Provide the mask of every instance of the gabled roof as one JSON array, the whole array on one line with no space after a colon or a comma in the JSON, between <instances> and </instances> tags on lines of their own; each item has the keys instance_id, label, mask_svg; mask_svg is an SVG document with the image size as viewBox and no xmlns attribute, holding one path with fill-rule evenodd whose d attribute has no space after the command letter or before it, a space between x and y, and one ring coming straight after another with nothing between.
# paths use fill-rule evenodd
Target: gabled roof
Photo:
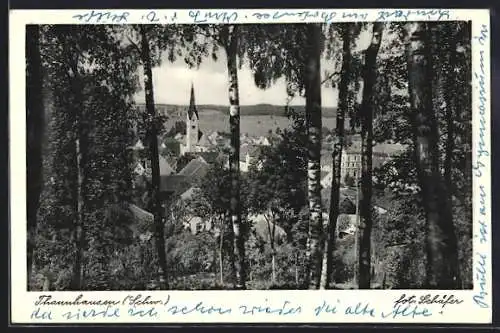
<instances>
[{"instance_id":1,"label":"gabled roof","mask_svg":"<svg viewBox=\"0 0 500 333\"><path fill-rule=\"evenodd\" d=\"M154 215L151 213L133 204L128 204L128 208L134 217L134 223L130 227L135 236L138 236L149 231L153 231L154 221Z\"/></svg>"},{"instance_id":2,"label":"gabled roof","mask_svg":"<svg viewBox=\"0 0 500 333\"><path fill-rule=\"evenodd\" d=\"M209 165L202 157L198 156L198 157L190 161L178 174L186 177L190 180L198 179L201 177L205 176L208 171L209 167Z\"/></svg>"},{"instance_id":3,"label":"gabled roof","mask_svg":"<svg viewBox=\"0 0 500 333\"><path fill-rule=\"evenodd\" d=\"M199 140L197 144L200 146L207 147L212 145L212 143L208 140L207 136L202 134L200 138L199 136ZM198 132L201 133L201 132L202 131Z\"/></svg>"},{"instance_id":4,"label":"gabled roof","mask_svg":"<svg viewBox=\"0 0 500 333\"><path fill-rule=\"evenodd\" d=\"M208 164L212 164L216 162L218 157L219 157L219 153L214 151L210 151L206 152L200 152L194 153L198 156L203 158Z\"/></svg>"}]
</instances>

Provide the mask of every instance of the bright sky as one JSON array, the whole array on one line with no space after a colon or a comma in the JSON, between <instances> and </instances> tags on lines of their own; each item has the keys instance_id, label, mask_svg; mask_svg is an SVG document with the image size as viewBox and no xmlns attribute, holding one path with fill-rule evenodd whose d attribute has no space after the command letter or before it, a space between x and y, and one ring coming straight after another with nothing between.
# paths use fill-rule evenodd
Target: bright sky
<instances>
[{"instance_id":1,"label":"bright sky","mask_svg":"<svg viewBox=\"0 0 500 333\"><path fill-rule=\"evenodd\" d=\"M189 98L191 83L194 83L195 90L196 104L203 104L229 105L227 71L225 55L221 54L215 63L209 56L198 69L189 69L181 58L172 64L165 58L161 66L153 69L153 79L156 103L169 104L178 104L182 105L189 104ZM266 90L259 89L255 86L251 71L245 66L238 71L240 100L240 105L250 105L264 103L278 105L284 105L286 100L286 87L284 79L279 80L275 85ZM332 88L322 87L322 106L337 107L338 90ZM365 34L357 44L361 47L366 48L372 34ZM333 70L333 62L322 61L321 67L322 77L327 69ZM144 92L140 91L136 96L136 101L144 104ZM304 99L297 97L290 103L297 105L306 103Z\"/></svg>"}]
</instances>

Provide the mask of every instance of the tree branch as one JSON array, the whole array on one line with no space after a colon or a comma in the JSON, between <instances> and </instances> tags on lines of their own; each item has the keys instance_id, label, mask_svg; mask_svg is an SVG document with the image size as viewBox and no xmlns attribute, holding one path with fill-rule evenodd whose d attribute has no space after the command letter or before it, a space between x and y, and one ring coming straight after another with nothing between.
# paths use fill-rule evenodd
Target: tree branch
<instances>
[{"instance_id":1,"label":"tree branch","mask_svg":"<svg viewBox=\"0 0 500 333\"><path fill-rule=\"evenodd\" d=\"M332 73L321 82L321 86L322 85L333 78L334 76L342 74L339 72L334 72Z\"/></svg>"},{"instance_id":2,"label":"tree branch","mask_svg":"<svg viewBox=\"0 0 500 333\"><path fill-rule=\"evenodd\" d=\"M140 55L141 51L141 50L137 44L127 35L128 36L126 36L128 40L131 44L136 50L138 52L139 52Z\"/></svg>"}]
</instances>

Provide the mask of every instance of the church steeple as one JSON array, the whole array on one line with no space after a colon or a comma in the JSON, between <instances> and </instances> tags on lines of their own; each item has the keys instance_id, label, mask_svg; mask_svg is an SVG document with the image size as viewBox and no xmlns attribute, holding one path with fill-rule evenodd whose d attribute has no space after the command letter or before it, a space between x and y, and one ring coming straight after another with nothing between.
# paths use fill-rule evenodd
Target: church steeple
<instances>
[{"instance_id":1,"label":"church steeple","mask_svg":"<svg viewBox=\"0 0 500 333\"><path fill-rule=\"evenodd\" d=\"M198 112L196 108L194 92L194 87L193 82L191 88L190 103L188 111L188 117L189 119L193 119L193 115L195 115L197 120L199 119Z\"/></svg>"}]
</instances>

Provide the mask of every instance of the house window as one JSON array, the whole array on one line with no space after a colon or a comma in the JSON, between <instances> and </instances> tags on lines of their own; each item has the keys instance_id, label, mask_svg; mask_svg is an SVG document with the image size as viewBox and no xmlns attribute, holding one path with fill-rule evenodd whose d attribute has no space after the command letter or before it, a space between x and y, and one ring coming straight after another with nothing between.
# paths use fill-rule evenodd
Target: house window
<instances>
[{"instance_id":1,"label":"house window","mask_svg":"<svg viewBox=\"0 0 500 333\"><path fill-rule=\"evenodd\" d=\"M197 127L194 125L192 125L192 129L195 129Z\"/></svg>"}]
</instances>

